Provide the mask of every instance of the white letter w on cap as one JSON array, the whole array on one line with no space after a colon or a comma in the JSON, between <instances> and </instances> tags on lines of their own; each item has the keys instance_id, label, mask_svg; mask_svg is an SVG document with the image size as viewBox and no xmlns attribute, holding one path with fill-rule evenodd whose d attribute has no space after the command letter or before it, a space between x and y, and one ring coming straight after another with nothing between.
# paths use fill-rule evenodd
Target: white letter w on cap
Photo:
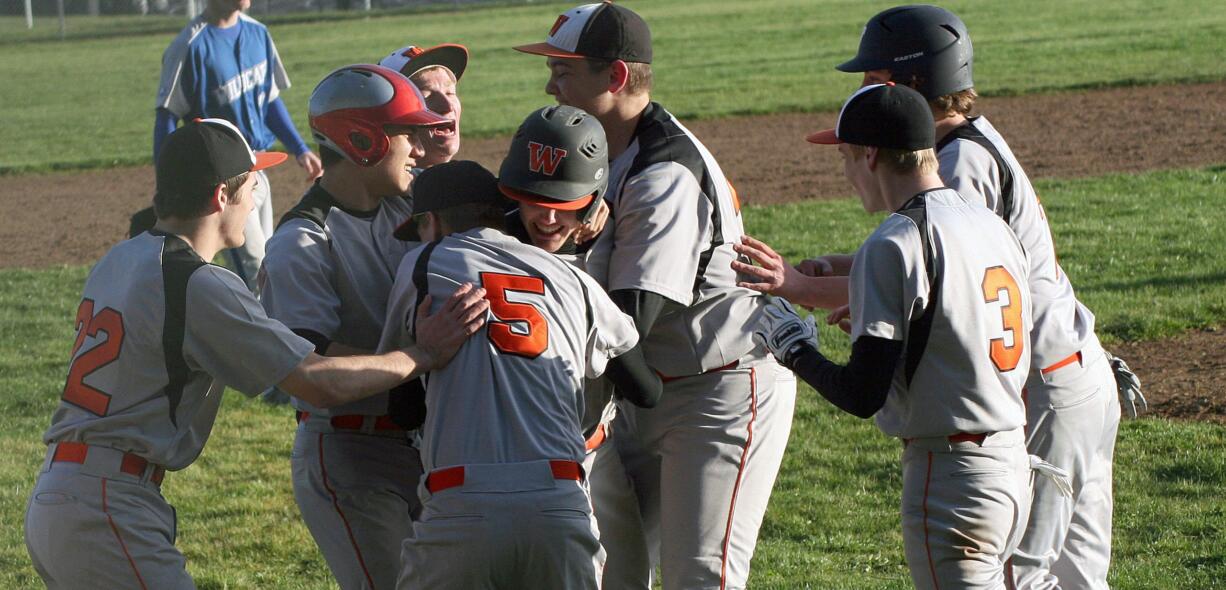
<instances>
[{"instance_id":1,"label":"white letter w on cap","mask_svg":"<svg viewBox=\"0 0 1226 590\"><path fill-rule=\"evenodd\" d=\"M529 167L531 171L544 174L550 177L554 175L560 162L568 154L567 150L561 149L535 142L530 141L528 144L530 155Z\"/></svg>"}]
</instances>

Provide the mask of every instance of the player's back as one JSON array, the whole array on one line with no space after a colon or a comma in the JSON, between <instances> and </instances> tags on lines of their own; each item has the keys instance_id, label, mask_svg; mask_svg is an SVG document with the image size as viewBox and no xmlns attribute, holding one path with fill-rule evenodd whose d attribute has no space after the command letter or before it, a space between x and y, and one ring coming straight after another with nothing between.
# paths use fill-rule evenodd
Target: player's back
<instances>
[{"instance_id":1,"label":"player's back","mask_svg":"<svg viewBox=\"0 0 1226 590\"><path fill-rule=\"evenodd\" d=\"M1046 367L1085 347L1094 333L1094 315L1076 299L1072 285L1058 263L1049 224L1036 191L1004 139L985 117L974 117L937 143L939 173L945 183L971 202L983 204L1005 220L1022 245L1030 261L1029 289L1033 297L1035 330L1031 335L1035 367Z\"/></svg>"},{"instance_id":2,"label":"player's back","mask_svg":"<svg viewBox=\"0 0 1226 590\"><path fill-rule=\"evenodd\" d=\"M907 314L904 355L896 372L885 406L878 414L878 424L887 434L909 438L1006 431L1021 427L1025 421L1021 392L1029 365L1030 296L1025 288L1029 268L1024 252L1005 224L985 208L967 203L953 190L941 189L919 194L882 223L857 254L854 265L876 265L882 273L900 273L899 265L890 258L903 259L907 276L901 281L903 313ZM883 278L870 269L853 270L853 292L900 285L897 278ZM861 305L881 305L880 298L870 295Z\"/></svg>"},{"instance_id":3,"label":"player's back","mask_svg":"<svg viewBox=\"0 0 1226 590\"><path fill-rule=\"evenodd\" d=\"M75 322L77 332L63 398L44 437L46 443L70 440L129 451L173 470L187 466L197 457L209 435L226 383L252 395L268 385L266 372L284 364L295 366L307 352L302 342L294 359L282 359L283 349L264 345L281 336L295 341L285 328L266 318L239 278L229 271L204 262L184 240L152 230L115 246L94 266L86 282Z\"/></svg>"},{"instance_id":4,"label":"player's back","mask_svg":"<svg viewBox=\"0 0 1226 590\"><path fill-rule=\"evenodd\" d=\"M485 328L464 344L446 368L430 373L427 380L427 413L423 429L423 462L427 471L453 465L484 463L507 463L556 459L582 461L584 452L580 421L583 414L583 377L596 377L604 370L604 360L631 348L638 338L631 320L617 309L593 280L556 257L495 230L482 228L454 234L408 254L403 260L390 301L388 321L381 349L405 342L397 332L412 331L413 311L428 291L437 307L460 285L467 282L486 288L491 313Z\"/></svg>"}]
</instances>

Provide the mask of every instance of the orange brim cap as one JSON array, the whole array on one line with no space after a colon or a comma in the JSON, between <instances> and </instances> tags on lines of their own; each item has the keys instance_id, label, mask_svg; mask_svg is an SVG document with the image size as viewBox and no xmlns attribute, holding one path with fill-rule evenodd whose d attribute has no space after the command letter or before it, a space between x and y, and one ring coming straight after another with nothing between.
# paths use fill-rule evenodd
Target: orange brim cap
<instances>
[{"instance_id":1,"label":"orange brim cap","mask_svg":"<svg viewBox=\"0 0 1226 590\"><path fill-rule=\"evenodd\" d=\"M562 201L544 197L535 194L518 191L505 186L500 183L498 186L499 190L506 196L517 201L536 205L552 209L564 211L576 211L581 210L590 205L595 195L593 194L571 201Z\"/></svg>"},{"instance_id":2,"label":"orange brim cap","mask_svg":"<svg viewBox=\"0 0 1226 590\"><path fill-rule=\"evenodd\" d=\"M584 58L586 56L559 48L546 42L544 42L512 47L513 49L524 53L561 58Z\"/></svg>"},{"instance_id":3,"label":"orange brim cap","mask_svg":"<svg viewBox=\"0 0 1226 590\"><path fill-rule=\"evenodd\" d=\"M254 154L256 162L251 171L258 171L278 165L284 162L289 158L288 154L281 152L262 152Z\"/></svg>"},{"instance_id":4,"label":"orange brim cap","mask_svg":"<svg viewBox=\"0 0 1226 590\"><path fill-rule=\"evenodd\" d=\"M836 135L836 130L832 128L816 132L809 135L805 138L808 142L816 144L829 145L833 145L843 143Z\"/></svg>"}]
</instances>

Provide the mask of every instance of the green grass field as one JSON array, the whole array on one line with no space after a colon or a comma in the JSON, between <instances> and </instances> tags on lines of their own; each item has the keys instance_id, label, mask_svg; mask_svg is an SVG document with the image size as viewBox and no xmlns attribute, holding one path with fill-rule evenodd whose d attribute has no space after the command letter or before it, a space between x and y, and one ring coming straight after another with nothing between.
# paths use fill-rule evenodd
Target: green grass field
<instances>
[{"instance_id":1,"label":"green grass field","mask_svg":"<svg viewBox=\"0 0 1226 590\"><path fill-rule=\"evenodd\" d=\"M1218 201L1226 184L1226 168L1039 183L1065 266L1083 299L1098 315L1104 341L1162 338L1193 327L1226 324L1226 262L1217 256L1226 228L1204 212ZM764 526L751 580L755 588L905 588L908 584L897 514L900 484L897 442L886 438L872 424L838 412L802 386L792 439ZM331 579L298 515L289 482L289 457L293 426L289 411L230 393L204 455L190 469L168 475L164 492L179 511L179 543L201 588L327 588ZM1226 551L1219 542L1226 524L1220 493L1226 482L1226 427L1149 418L1123 424L1117 450L1117 501L1113 587L1124 589L1214 588L1226 581ZM0 443L8 451L0 456L0 520L13 524L0 530L0 588L30 588L38 586L22 542L22 514L44 448L39 438L58 400L72 337L71 315L87 270L84 266L51 269L0 271L0 413ZM745 210L747 230L775 245L790 259L826 252L853 250L881 219L862 212L857 200L844 199ZM835 358L846 358L849 339L836 329L823 330L823 348Z\"/></svg>"},{"instance_id":2,"label":"green grass field","mask_svg":"<svg viewBox=\"0 0 1226 590\"><path fill-rule=\"evenodd\" d=\"M709 0L697 5L683 0L627 1L646 18L654 30L658 97L681 118L836 109L859 79L833 70L834 65L853 56L864 21L891 2L847 0L754 0L751 11L743 0ZM150 161L152 119L161 55L181 23L167 17L114 17L103 25L81 17L71 24L81 37L64 42L47 40L43 29L26 34L22 18L0 18L0 103L6 107L0 126L0 173L55 168L101 167ZM1226 4L1213 0L1168 0L987 2L963 0L945 3L966 20L977 44L975 74L978 87L989 95L1047 92L1100 86L1217 80L1226 76L1221 63L1221 40L1226 34ZM543 93L546 71L543 58L518 54L511 46L542 40L555 15L571 5L554 3L419 14L390 13L358 18L314 13L276 18L270 27L294 84L283 96L301 131L306 131L306 103L313 85L329 71L347 63L375 61L405 43L462 42L472 49L473 65L460 87L465 101L464 134L476 136L509 132L534 108L551 102ZM106 37L108 27L131 34Z\"/></svg>"}]
</instances>

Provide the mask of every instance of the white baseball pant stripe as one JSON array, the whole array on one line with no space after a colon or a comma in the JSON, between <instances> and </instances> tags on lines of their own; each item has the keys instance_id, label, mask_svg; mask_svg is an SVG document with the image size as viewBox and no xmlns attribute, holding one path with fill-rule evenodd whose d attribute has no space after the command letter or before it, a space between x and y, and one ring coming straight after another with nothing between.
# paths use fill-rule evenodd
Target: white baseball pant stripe
<instances>
[{"instance_id":1,"label":"white baseball pant stripe","mask_svg":"<svg viewBox=\"0 0 1226 590\"><path fill-rule=\"evenodd\" d=\"M919 590L938 589L998 590L1012 587L1005 573L1007 561L1019 542L1029 513L1031 470L1022 430L990 434L983 442L950 442L946 437L913 439L907 443L902 460L903 484L901 514L905 555L913 582Z\"/></svg>"},{"instance_id":2,"label":"white baseball pant stripe","mask_svg":"<svg viewBox=\"0 0 1226 590\"><path fill-rule=\"evenodd\" d=\"M1062 588L1069 589L1106 590L1111 553L1113 499L1112 490L1113 454L1120 416L1114 377L1106 357L1095 343L1082 351L1082 361L1045 373L1033 372L1027 386L1028 450L1070 473L1073 491L1072 499L1064 497L1053 483L1042 477L1035 480L1033 505L1027 530L1012 560L1017 587L1028 590Z\"/></svg>"}]
</instances>

